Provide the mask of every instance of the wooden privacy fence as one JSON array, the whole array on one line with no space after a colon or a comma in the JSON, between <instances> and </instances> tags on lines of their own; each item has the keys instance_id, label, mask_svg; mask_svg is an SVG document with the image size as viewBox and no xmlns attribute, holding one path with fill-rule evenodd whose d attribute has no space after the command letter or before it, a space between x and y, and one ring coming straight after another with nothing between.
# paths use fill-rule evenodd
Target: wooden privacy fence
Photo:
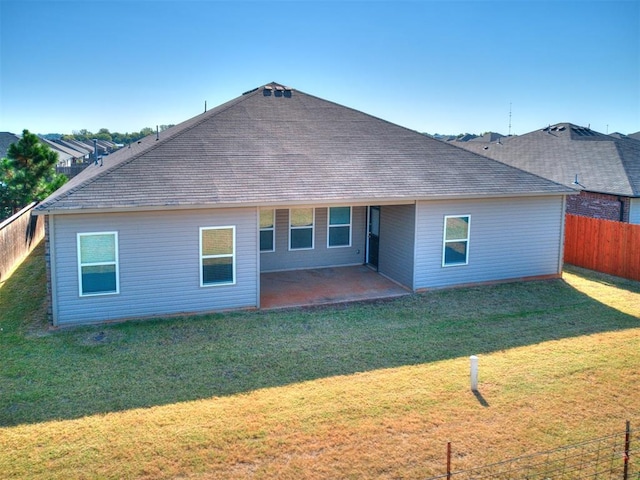
<instances>
[{"instance_id":1,"label":"wooden privacy fence","mask_svg":"<svg viewBox=\"0 0 640 480\"><path fill-rule=\"evenodd\" d=\"M90 165L90 161L86 163L75 164L68 166L64 167L56 166L56 172L65 175L69 179L73 178L80 173L86 168Z\"/></svg>"},{"instance_id":2,"label":"wooden privacy fence","mask_svg":"<svg viewBox=\"0 0 640 480\"><path fill-rule=\"evenodd\" d=\"M564 259L566 263L617 276L640 281L640 225L566 214Z\"/></svg>"},{"instance_id":3,"label":"wooden privacy fence","mask_svg":"<svg viewBox=\"0 0 640 480\"><path fill-rule=\"evenodd\" d=\"M38 244L44 236L44 217L40 216L32 216L32 210L36 204L35 201L8 219L0 223L0 284L8 279L15 268L21 264L21 263Z\"/></svg>"}]
</instances>

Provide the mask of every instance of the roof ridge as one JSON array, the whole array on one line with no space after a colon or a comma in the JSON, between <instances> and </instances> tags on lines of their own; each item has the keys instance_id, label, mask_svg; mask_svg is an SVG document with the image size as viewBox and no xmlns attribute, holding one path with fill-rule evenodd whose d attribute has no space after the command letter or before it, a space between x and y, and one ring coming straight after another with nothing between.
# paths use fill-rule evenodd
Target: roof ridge
<instances>
[{"instance_id":1,"label":"roof ridge","mask_svg":"<svg viewBox=\"0 0 640 480\"><path fill-rule=\"evenodd\" d=\"M88 209L191 208L195 206L234 205L249 202L285 203L312 198L325 201L345 195L352 195L356 198L404 198L408 195L430 196L452 193L456 195L472 191L479 195L496 194L528 195L553 192L563 194L573 190L562 185L472 152L452 148L417 131L352 107L297 90L293 100L276 100L267 97L291 97L292 89L273 82L256 88L164 131L160 139L150 135L104 160L104 166L93 165L39 205L38 214L59 212L80 213ZM482 182L467 174L472 185L463 185L450 168L464 168L478 173L481 179L499 173L497 182ZM310 175L317 181L310 196L307 187L291 187L289 175ZM388 167L390 179L379 184L371 181L368 166L379 168ZM345 163L355 179L333 180L334 168ZM274 121L288 128L272 128ZM426 183L420 179L434 178Z\"/></svg>"}]
</instances>

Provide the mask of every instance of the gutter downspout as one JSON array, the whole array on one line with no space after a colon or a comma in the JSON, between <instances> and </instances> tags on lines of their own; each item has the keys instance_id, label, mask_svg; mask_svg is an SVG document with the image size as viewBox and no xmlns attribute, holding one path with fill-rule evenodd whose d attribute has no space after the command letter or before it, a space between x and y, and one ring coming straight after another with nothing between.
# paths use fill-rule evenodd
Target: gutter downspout
<instances>
[{"instance_id":1,"label":"gutter downspout","mask_svg":"<svg viewBox=\"0 0 640 480\"><path fill-rule=\"evenodd\" d=\"M563 194L562 198L561 217L561 230L559 250L558 275L562 276L564 264L564 251L565 241L566 219L566 202L567 196Z\"/></svg>"},{"instance_id":2,"label":"gutter downspout","mask_svg":"<svg viewBox=\"0 0 640 480\"><path fill-rule=\"evenodd\" d=\"M623 197L619 196L618 197L618 201L620 205L620 209L619 220L620 222L624 222L624 209L625 205Z\"/></svg>"}]
</instances>

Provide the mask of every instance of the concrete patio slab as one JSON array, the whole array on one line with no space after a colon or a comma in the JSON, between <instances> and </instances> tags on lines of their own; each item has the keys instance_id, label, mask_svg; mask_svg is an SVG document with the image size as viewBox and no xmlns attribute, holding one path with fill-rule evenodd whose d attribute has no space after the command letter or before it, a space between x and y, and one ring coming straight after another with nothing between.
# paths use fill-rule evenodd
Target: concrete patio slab
<instances>
[{"instance_id":1,"label":"concrete patio slab","mask_svg":"<svg viewBox=\"0 0 640 480\"><path fill-rule=\"evenodd\" d=\"M379 274L367 266L356 266L314 269L267 273L261 274L261 309L267 309L321 305L395 297L410 294L411 291Z\"/></svg>"}]
</instances>

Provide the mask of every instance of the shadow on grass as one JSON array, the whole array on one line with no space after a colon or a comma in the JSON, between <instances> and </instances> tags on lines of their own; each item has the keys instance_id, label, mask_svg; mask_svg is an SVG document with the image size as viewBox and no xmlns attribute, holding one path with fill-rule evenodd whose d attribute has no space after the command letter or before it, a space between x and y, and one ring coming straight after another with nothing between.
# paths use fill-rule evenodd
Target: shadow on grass
<instances>
[{"instance_id":1,"label":"shadow on grass","mask_svg":"<svg viewBox=\"0 0 640 480\"><path fill-rule=\"evenodd\" d=\"M273 312L246 312L134 322L48 332L43 316L45 294L44 267L36 252L0 291L0 425L8 426L154 406L239 393L358 372L425 363L540 343L544 341L639 327L640 319L606 306L572 288L562 280L517 283L439 291L384 301ZM621 282L619 287L636 292L637 282ZM573 270L575 275L591 275L590 271ZM610 284L617 279L597 276Z\"/></svg>"},{"instance_id":2,"label":"shadow on grass","mask_svg":"<svg viewBox=\"0 0 640 480\"><path fill-rule=\"evenodd\" d=\"M489 404L481 393L477 390L473 390L472 392L474 396L475 396L479 403L482 407L489 407Z\"/></svg>"},{"instance_id":3,"label":"shadow on grass","mask_svg":"<svg viewBox=\"0 0 640 480\"><path fill-rule=\"evenodd\" d=\"M604 285L614 287L631 292L640 293L640 281L636 281L629 279L614 276L586 269L575 265L565 264L564 267L564 271L585 278L587 278L591 281Z\"/></svg>"}]
</instances>

